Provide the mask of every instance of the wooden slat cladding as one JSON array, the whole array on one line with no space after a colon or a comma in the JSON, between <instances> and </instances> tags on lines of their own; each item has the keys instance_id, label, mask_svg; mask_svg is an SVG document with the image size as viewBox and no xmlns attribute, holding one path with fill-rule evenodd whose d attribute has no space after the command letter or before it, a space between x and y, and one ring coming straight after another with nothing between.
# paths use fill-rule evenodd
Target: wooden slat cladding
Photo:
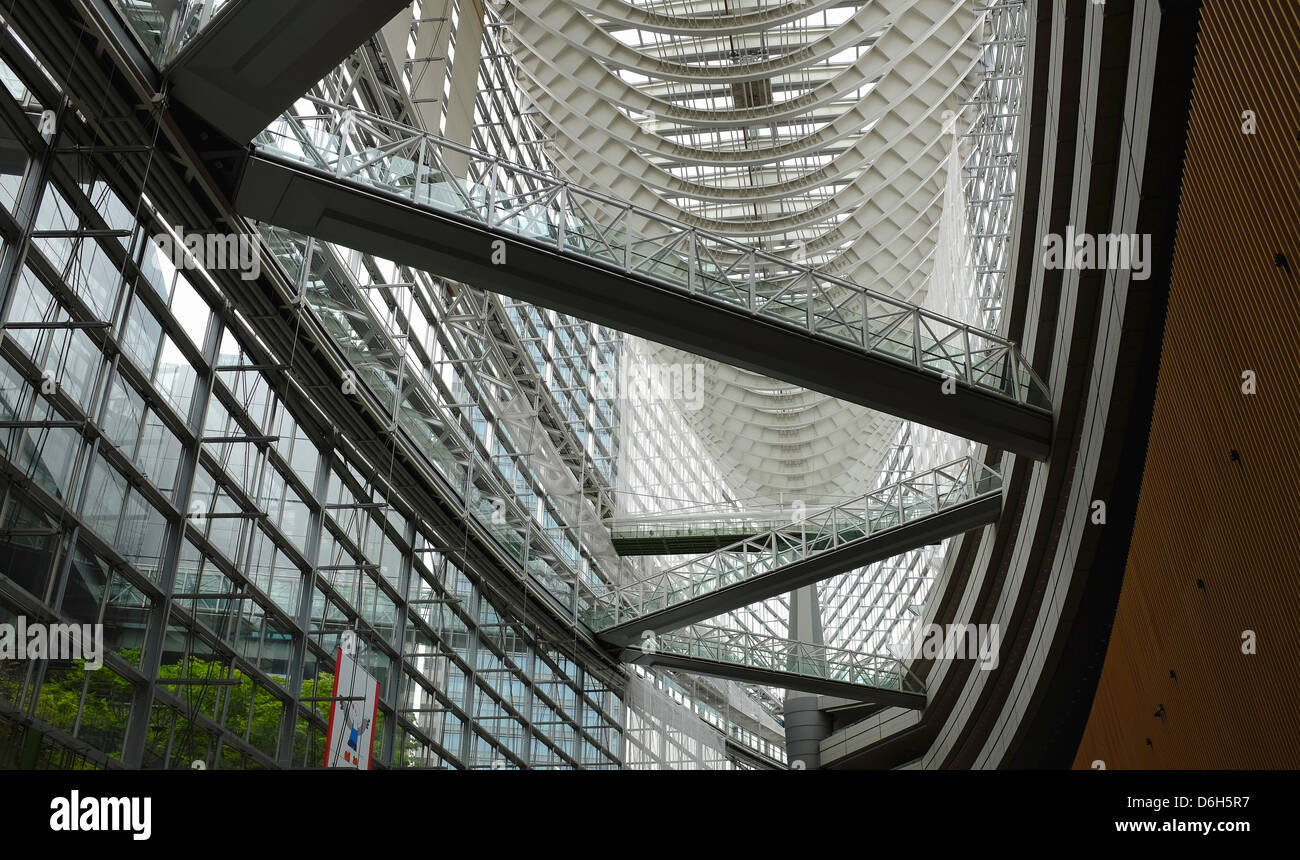
<instances>
[{"instance_id":1,"label":"wooden slat cladding","mask_svg":"<svg viewBox=\"0 0 1300 860\"><path fill-rule=\"evenodd\" d=\"M1204 0L1174 265L1151 437L1133 538L1107 659L1074 767L1088 768L1099 759L1109 768L1300 768L1300 508L1300 3L1295 0ZM1244 395L1242 373L1254 370L1258 393ZM1245 630L1257 635L1257 654L1242 654ZM1255 112L1256 134L1243 134L1243 111ZM1274 263L1278 252L1285 255L1290 272Z\"/></svg>"}]
</instances>

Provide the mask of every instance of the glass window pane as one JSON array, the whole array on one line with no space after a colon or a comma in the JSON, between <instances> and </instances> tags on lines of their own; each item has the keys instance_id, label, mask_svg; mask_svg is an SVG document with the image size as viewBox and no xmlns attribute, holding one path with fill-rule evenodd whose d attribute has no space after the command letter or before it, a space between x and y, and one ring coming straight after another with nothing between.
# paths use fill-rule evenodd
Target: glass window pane
<instances>
[{"instance_id":1,"label":"glass window pane","mask_svg":"<svg viewBox=\"0 0 1300 860\"><path fill-rule=\"evenodd\" d=\"M165 336L161 358L153 381L157 389L176 410L182 418L188 418L197 376L195 370L170 338Z\"/></svg>"}]
</instances>

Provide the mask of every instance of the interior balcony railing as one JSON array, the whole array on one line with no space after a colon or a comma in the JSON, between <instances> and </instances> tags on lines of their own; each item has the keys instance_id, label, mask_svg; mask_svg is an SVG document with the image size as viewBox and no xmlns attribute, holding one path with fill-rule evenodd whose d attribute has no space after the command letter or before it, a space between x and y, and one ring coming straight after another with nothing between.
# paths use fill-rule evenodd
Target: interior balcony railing
<instances>
[{"instance_id":1,"label":"interior balcony railing","mask_svg":"<svg viewBox=\"0 0 1300 860\"><path fill-rule=\"evenodd\" d=\"M996 521L1001 509L1001 476L987 466L968 456L873 491L861 497L673 567L646 578L596 593L579 615L607 644L624 645L658 632L677 629L868 564Z\"/></svg>"},{"instance_id":2,"label":"interior balcony railing","mask_svg":"<svg viewBox=\"0 0 1300 860\"><path fill-rule=\"evenodd\" d=\"M605 523L615 550L623 556L702 554L726 547L788 523L806 518L808 510L816 512L852 500L854 496L799 493L731 500L723 503L706 503L688 506L675 505L671 508L650 513L628 511L606 519ZM623 499L625 506L638 506L640 499Z\"/></svg>"},{"instance_id":3,"label":"interior balcony railing","mask_svg":"<svg viewBox=\"0 0 1300 860\"><path fill-rule=\"evenodd\" d=\"M1015 345L1007 339L780 257L663 217L627 203L373 115L314 99L315 115L284 115L256 137L253 150L233 176L232 198L243 215L457 279L993 445L1040 459L1047 455L1052 425L1050 394Z\"/></svg>"},{"instance_id":4,"label":"interior balcony railing","mask_svg":"<svg viewBox=\"0 0 1300 860\"><path fill-rule=\"evenodd\" d=\"M898 659L776 637L718 628L695 626L687 630L659 634L633 642L622 650L621 659L641 665L675 669L739 681L855 700L918 709L926 705L926 685Z\"/></svg>"}]
</instances>

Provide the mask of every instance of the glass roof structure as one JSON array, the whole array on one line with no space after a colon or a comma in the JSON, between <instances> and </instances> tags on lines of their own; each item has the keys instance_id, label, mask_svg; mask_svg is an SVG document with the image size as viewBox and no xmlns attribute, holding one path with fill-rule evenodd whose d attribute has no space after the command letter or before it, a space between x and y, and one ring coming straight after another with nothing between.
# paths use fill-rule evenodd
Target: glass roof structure
<instances>
[{"instance_id":1,"label":"glass roof structure","mask_svg":"<svg viewBox=\"0 0 1300 860\"><path fill-rule=\"evenodd\" d=\"M164 767L210 755L262 766L305 766L317 756L327 711L314 694L344 630L358 633L365 667L382 679L383 767L743 767L784 765L781 677L832 672L924 699L924 687L898 659L945 563L944 535L917 538L886 560L835 570L809 586L816 623L798 621L797 598L777 593L660 634L677 656L760 654L768 681L655 666L654 630L633 656L602 639L595 618L659 600L645 583L677 583L707 566L723 587L734 569L775 571L1001 492L1000 479L979 463L981 446L931 428L410 264L234 211L213 218L182 170L157 166L145 141L184 132L132 109L126 90L58 132L87 155L84 171L39 172L33 121L62 93L90 89L93 81L54 78L63 58L16 46L3 55L13 153L2 179L5 242L45 229L4 306L5 321L32 330L6 336L4 457L47 485L42 495L7 489L8 509L34 529L68 516L75 563L42 546L49 576L80 576L88 609L113 626L112 671L136 710L119 725L106 717L93 758ZM401 152L372 129L397 127L448 142L436 165L445 182L484 207L549 191L557 180L623 202L628 236L661 218L734 244L735 255L759 251L786 273L804 269L997 335L1015 195L1026 21L1024 7L957 0L673 0L664 3L611 0L417 0L327 70L253 141L333 145L337 166L409 164L415 202L432 147ZM112 7L149 66L122 89L181 68L253 0L114 0ZM223 218L257 245L263 269L256 283L166 256L154 236L217 228ZM274 699L273 725L230 724L219 701L193 701L178 678L209 669L248 681L250 702ZM24 423L76 405L36 394L44 363L88 369L87 412L40 436ZM616 536L664 529L696 539L706 529L737 538L706 550L666 542L658 554L623 553ZM45 680L4 676L0 690L41 703ZM31 581L33 600L50 600L61 586ZM113 147L127 170L90 164ZM829 522L827 544L800 524ZM95 497L111 515L71 501ZM55 729L81 739L79 720ZM34 326L76 322L56 335Z\"/></svg>"},{"instance_id":2,"label":"glass roof structure","mask_svg":"<svg viewBox=\"0 0 1300 860\"><path fill-rule=\"evenodd\" d=\"M1000 317L1001 277L1014 195L1025 12L1014 4L990 8L967 2L737 2L730 0L654 3L584 0L561 4L520 0L497 8L522 92L534 111L556 171L577 183L610 191L644 207L997 331ZM681 410L683 427L654 434L651 450L687 430L703 447L698 461L723 470L720 496L654 494L670 480L645 480L626 510L644 520L652 510L680 518L794 505L826 505L970 449L959 439L714 362L702 364L703 407ZM822 582L822 612L827 642L884 654L904 643L943 560L942 547L930 547ZM653 343L642 344L642 361L670 366L699 360Z\"/></svg>"}]
</instances>

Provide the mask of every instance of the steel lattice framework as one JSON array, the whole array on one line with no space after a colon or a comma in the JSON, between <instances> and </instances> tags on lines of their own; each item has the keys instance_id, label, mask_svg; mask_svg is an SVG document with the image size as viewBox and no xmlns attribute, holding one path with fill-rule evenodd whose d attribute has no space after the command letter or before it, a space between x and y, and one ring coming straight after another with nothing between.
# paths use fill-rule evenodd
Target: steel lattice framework
<instances>
[{"instance_id":1,"label":"steel lattice framework","mask_svg":"<svg viewBox=\"0 0 1300 860\"><path fill-rule=\"evenodd\" d=\"M622 624L655 611L709 594L731 585L770 573L986 496L1001 496L1001 477L968 457L878 489L857 499L810 514L806 519L780 526L608 592L608 603L587 614L587 622L596 629Z\"/></svg>"},{"instance_id":2,"label":"steel lattice framework","mask_svg":"<svg viewBox=\"0 0 1300 860\"><path fill-rule=\"evenodd\" d=\"M565 4L517 0L499 8L504 39L519 67L519 81L549 141L545 149L562 176L684 223L920 305L928 293L950 139L945 130L971 121L970 102L991 97L987 43L1007 30L990 22L1003 13L963 0L881 0L877 2L781 2L576 0ZM897 419L813 395L794 402L789 388L752 373L709 362L709 407L686 416L738 490L752 497L830 492L854 495L871 485L901 424ZM654 347L650 356L661 364L684 361L675 350ZM996 302L994 285L985 279L985 304ZM984 229L982 212L972 213L974 229Z\"/></svg>"},{"instance_id":3,"label":"steel lattice framework","mask_svg":"<svg viewBox=\"0 0 1300 860\"><path fill-rule=\"evenodd\" d=\"M701 0L631 5L617 0L514 1L482 19L459 15L459 3L416 2L371 44L391 51L387 63L363 51L326 83L325 99L307 99L259 138L259 147L329 174L432 206L748 313L946 376L1021 404L1049 409L1047 392L1014 347L995 333L1014 196L1019 88L1024 46L1024 7L941 0L756 4ZM522 309L503 327L503 306L461 286L435 304L450 350L433 362L476 367L472 408L460 420L489 420L488 446L506 439L513 453L469 470L467 514L484 519L486 502L506 498L506 541L521 530L543 549L549 571L579 566L599 589L627 587L599 521L619 509L578 438L584 422L567 413L566 384L528 365L538 349L511 335L530 312ZM733 489L766 500L785 492L855 495L871 483L901 422L745 371L708 361L708 407L686 417ZM952 167L953 129L960 126L969 249L977 312L932 312L940 216ZM155 60L170 60L223 10L223 2L181 2L170 19L157 14L160 3L119 2L139 32L155 35ZM399 331L386 350L354 341L356 367L396 380L398 417L403 390L419 383L384 355L410 349ZM481 46L486 51L473 108L466 112L466 74L452 57ZM524 473L544 505L526 513L514 503L508 483ZM390 93L383 116L355 108L354 92ZM481 110L487 100L515 99L519 121ZM649 346L651 361L681 360L673 349ZM555 583L588 605L566 570ZM479 120L471 136L490 153L457 144ZM546 145L531 147L527 132L535 123ZM402 322L396 305L378 315ZM859 643L877 654L883 641ZM778 566L781 548L766 546Z\"/></svg>"},{"instance_id":4,"label":"steel lattice framework","mask_svg":"<svg viewBox=\"0 0 1300 860\"><path fill-rule=\"evenodd\" d=\"M447 211L552 247L560 253L595 260L676 288L701 301L739 308L750 315L799 328L812 338L825 338L870 352L878 352L1021 404L1047 408L1047 389L1009 340L806 265L661 217L619 199L529 170L420 130L319 99L308 99L319 113L283 117L255 139L259 152L301 163L341 179L405 197L420 205ZM468 163L467 170L451 167L453 159ZM460 179L461 173L482 177L481 181Z\"/></svg>"}]
</instances>

